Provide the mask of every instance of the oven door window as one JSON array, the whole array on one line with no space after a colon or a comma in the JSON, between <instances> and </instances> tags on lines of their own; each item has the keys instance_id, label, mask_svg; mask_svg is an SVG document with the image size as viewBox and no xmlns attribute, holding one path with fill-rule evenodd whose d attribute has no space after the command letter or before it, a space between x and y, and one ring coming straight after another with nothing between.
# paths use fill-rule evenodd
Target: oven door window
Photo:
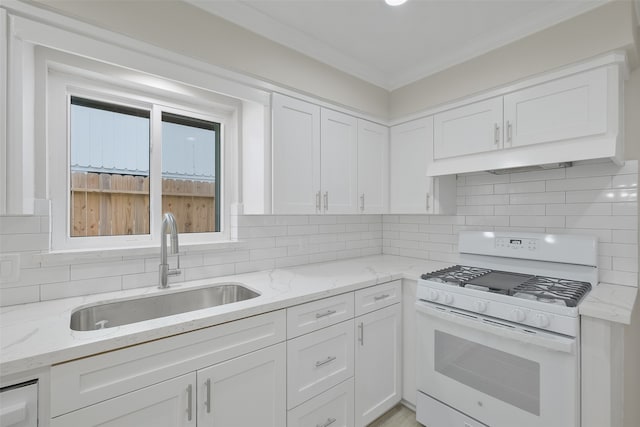
<instances>
[{"instance_id":1,"label":"oven door window","mask_svg":"<svg viewBox=\"0 0 640 427\"><path fill-rule=\"evenodd\" d=\"M498 350L436 330L435 335L435 371L470 387L535 415L540 415L540 367L539 363Z\"/></svg>"}]
</instances>

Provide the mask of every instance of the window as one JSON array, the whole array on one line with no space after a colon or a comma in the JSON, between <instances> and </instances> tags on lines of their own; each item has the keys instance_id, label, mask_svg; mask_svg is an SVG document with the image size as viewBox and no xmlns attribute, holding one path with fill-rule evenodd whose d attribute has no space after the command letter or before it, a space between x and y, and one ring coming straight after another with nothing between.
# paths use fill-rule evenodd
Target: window
<instances>
[{"instance_id":1,"label":"window","mask_svg":"<svg viewBox=\"0 0 640 427\"><path fill-rule=\"evenodd\" d=\"M50 70L49 80L51 84L47 105L50 125L49 132L51 152L52 249L100 248L155 245L159 243L160 225L163 213L172 212L176 219L182 243L202 243L230 238L224 227L228 209L223 202L224 190L224 126L230 117L214 105L209 109L207 103L191 103L150 93Z\"/></svg>"}]
</instances>

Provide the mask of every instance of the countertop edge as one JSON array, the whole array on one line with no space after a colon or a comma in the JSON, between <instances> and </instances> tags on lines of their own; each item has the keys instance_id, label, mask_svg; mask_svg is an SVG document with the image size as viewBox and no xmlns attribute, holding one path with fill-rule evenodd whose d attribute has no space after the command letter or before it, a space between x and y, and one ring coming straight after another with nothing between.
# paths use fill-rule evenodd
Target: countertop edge
<instances>
[{"instance_id":1,"label":"countertop edge","mask_svg":"<svg viewBox=\"0 0 640 427\"><path fill-rule=\"evenodd\" d=\"M620 324L629 325L631 321L631 316L636 304L638 290L636 287L612 284L608 283L599 283L587 296L579 305L579 314L583 316L607 321Z\"/></svg>"}]
</instances>

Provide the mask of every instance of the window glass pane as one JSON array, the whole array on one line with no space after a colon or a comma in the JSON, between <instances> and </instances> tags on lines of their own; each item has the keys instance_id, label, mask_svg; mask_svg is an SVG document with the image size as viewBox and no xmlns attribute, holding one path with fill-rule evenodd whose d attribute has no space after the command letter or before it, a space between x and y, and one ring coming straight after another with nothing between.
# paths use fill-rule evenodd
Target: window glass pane
<instances>
[{"instance_id":1,"label":"window glass pane","mask_svg":"<svg viewBox=\"0 0 640 427\"><path fill-rule=\"evenodd\" d=\"M162 211L174 213L180 233L220 232L220 202L219 198L220 178L220 124L212 122L163 112L162 136Z\"/></svg>"},{"instance_id":2,"label":"window glass pane","mask_svg":"<svg viewBox=\"0 0 640 427\"><path fill-rule=\"evenodd\" d=\"M71 158L70 237L129 235L149 234L150 227L149 188L150 113L147 111L71 96L70 117L70 154Z\"/></svg>"}]
</instances>

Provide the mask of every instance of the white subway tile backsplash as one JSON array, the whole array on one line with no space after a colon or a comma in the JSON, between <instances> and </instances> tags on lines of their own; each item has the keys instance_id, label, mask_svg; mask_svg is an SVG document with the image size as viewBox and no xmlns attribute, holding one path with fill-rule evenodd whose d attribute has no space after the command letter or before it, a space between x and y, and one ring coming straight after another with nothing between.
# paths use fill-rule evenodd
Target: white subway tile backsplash
<instances>
[{"instance_id":1,"label":"white subway tile backsplash","mask_svg":"<svg viewBox=\"0 0 640 427\"><path fill-rule=\"evenodd\" d=\"M624 175L612 176L612 188L625 188L634 189L638 187L638 174L628 174Z\"/></svg>"},{"instance_id":2,"label":"white subway tile backsplash","mask_svg":"<svg viewBox=\"0 0 640 427\"><path fill-rule=\"evenodd\" d=\"M575 203L571 204L552 204L546 205L546 215L572 215L576 216L603 215L612 215L612 210L611 203Z\"/></svg>"},{"instance_id":3,"label":"white subway tile backsplash","mask_svg":"<svg viewBox=\"0 0 640 427\"><path fill-rule=\"evenodd\" d=\"M321 226L317 225L298 225L294 226L287 226L287 234L291 236L294 235L305 235L314 234L318 233L320 227L330 227L332 226L324 225Z\"/></svg>"},{"instance_id":4,"label":"white subway tile backsplash","mask_svg":"<svg viewBox=\"0 0 640 427\"><path fill-rule=\"evenodd\" d=\"M448 234L452 233L454 225L452 224L419 224L419 231L422 232L431 233Z\"/></svg>"},{"instance_id":5,"label":"white subway tile backsplash","mask_svg":"<svg viewBox=\"0 0 640 427\"><path fill-rule=\"evenodd\" d=\"M117 291L122 289L122 276L114 276L110 277L105 277L70 281L58 283L46 284L40 286L40 299L43 301L77 296L94 294L108 292Z\"/></svg>"},{"instance_id":6,"label":"white subway tile backsplash","mask_svg":"<svg viewBox=\"0 0 640 427\"><path fill-rule=\"evenodd\" d=\"M317 233L344 233L346 230L346 225L344 224L336 224L332 225L319 225L318 228Z\"/></svg>"},{"instance_id":7,"label":"white subway tile backsplash","mask_svg":"<svg viewBox=\"0 0 640 427\"><path fill-rule=\"evenodd\" d=\"M40 286L23 286L21 287L0 289L0 307L37 302L40 300Z\"/></svg>"},{"instance_id":8,"label":"white subway tile backsplash","mask_svg":"<svg viewBox=\"0 0 640 427\"><path fill-rule=\"evenodd\" d=\"M37 216L0 216L0 235L13 234L36 234L41 233L41 217ZM1 239L4 240L5 236Z\"/></svg>"},{"instance_id":9,"label":"white subway tile backsplash","mask_svg":"<svg viewBox=\"0 0 640 427\"><path fill-rule=\"evenodd\" d=\"M0 239L0 250L3 252L22 252L38 250L41 251L48 249L49 245L49 236L45 233L37 233L33 234L29 233L30 234L4 234Z\"/></svg>"},{"instance_id":10,"label":"white subway tile backsplash","mask_svg":"<svg viewBox=\"0 0 640 427\"><path fill-rule=\"evenodd\" d=\"M531 182L523 182L504 184L498 184L494 185L494 190L495 194L505 194L525 193L546 192L545 181L533 181Z\"/></svg>"},{"instance_id":11,"label":"white subway tile backsplash","mask_svg":"<svg viewBox=\"0 0 640 427\"><path fill-rule=\"evenodd\" d=\"M515 227L565 227L565 216L538 216L532 215L526 216L512 216L510 219L510 226Z\"/></svg>"},{"instance_id":12,"label":"white subway tile backsplash","mask_svg":"<svg viewBox=\"0 0 640 427\"><path fill-rule=\"evenodd\" d=\"M565 192L540 192L538 193L533 193L513 194L509 196L509 202L504 204L538 204L561 203L565 203Z\"/></svg>"},{"instance_id":13,"label":"white subway tile backsplash","mask_svg":"<svg viewBox=\"0 0 640 427\"><path fill-rule=\"evenodd\" d=\"M8 287L23 286L38 285L48 283L53 283L66 281L70 280L70 266L53 266L55 267L31 268L23 268L20 273L19 281L12 283L4 283L0 282L0 287Z\"/></svg>"},{"instance_id":14,"label":"white subway tile backsplash","mask_svg":"<svg viewBox=\"0 0 640 427\"><path fill-rule=\"evenodd\" d=\"M249 259L252 261L257 261L266 259L270 259L283 257L287 256L287 247L280 247L278 248L254 249L250 250L250 255Z\"/></svg>"},{"instance_id":15,"label":"white subway tile backsplash","mask_svg":"<svg viewBox=\"0 0 640 427\"><path fill-rule=\"evenodd\" d=\"M637 192L635 189L631 190L625 189L609 189L605 190L595 190L573 191L566 193L566 203L600 203L623 202L637 202Z\"/></svg>"},{"instance_id":16,"label":"white subway tile backsplash","mask_svg":"<svg viewBox=\"0 0 640 427\"><path fill-rule=\"evenodd\" d=\"M546 181L546 191L567 191L576 190L599 189L606 189L611 188L612 180L612 176L603 176L601 177L588 177Z\"/></svg>"},{"instance_id":17,"label":"white subway tile backsplash","mask_svg":"<svg viewBox=\"0 0 640 427\"><path fill-rule=\"evenodd\" d=\"M501 205L495 206L495 215L506 215L510 216L525 215L545 215L546 210L544 204L540 204L536 205Z\"/></svg>"},{"instance_id":18,"label":"white subway tile backsplash","mask_svg":"<svg viewBox=\"0 0 640 427\"><path fill-rule=\"evenodd\" d=\"M613 229L637 230L638 224L637 217L633 216L566 216L566 226L573 228L590 228Z\"/></svg>"},{"instance_id":19,"label":"white subway tile backsplash","mask_svg":"<svg viewBox=\"0 0 640 427\"><path fill-rule=\"evenodd\" d=\"M70 270L71 280L78 280L104 277L119 276L127 274L144 273L145 271L145 262L141 259L134 260L130 260L114 262L106 262L86 264L71 265Z\"/></svg>"},{"instance_id":20,"label":"white subway tile backsplash","mask_svg":"<svg viewBox=\"0 0 640 427\"><path fill-rule=\"evenodd\" d=\"M621 167L605 161L579 162L572 168L515 173L497 176L483 173L457 176L457 216L405 215L383 215L383 253L416 257L453 263L457 262L457 248L458 232L465 230L517 232L543 232L555 234L575 234L596 236L600 243L599 267L605 280L609 282L637 286L637 272L638 221L637 212L637 161L629 161ZM419 224L419 230L403 228L399 225ZM451 229L433 229L433 225L450 225Z\"/></svg>"},{"instance_id":21,"label":"white subway tile backsplash","mask_svg":"<svg viewBox=\"0 0 640 427\"><path fill-rule=\"evenodd\" d=\"M470 206L477 205L500 205L509 204L509 194L502 194L500 195L491 195L471 196L467 196L464 200L463 204L470 205Z\"/></svg>"},{"instance_id":22,"label":"white subway tile backsplash","mask_svg":"<svg viewBox=\"0 0 640 427\"><path fill-rule=\"evenodd\" d=\"M235 268L237 264L223 264L219 265L211 265L187 269L183 271L184 281L188 281L220 276L229 275L236 273L236 269Z\"/></svg>"}]
</instances>

